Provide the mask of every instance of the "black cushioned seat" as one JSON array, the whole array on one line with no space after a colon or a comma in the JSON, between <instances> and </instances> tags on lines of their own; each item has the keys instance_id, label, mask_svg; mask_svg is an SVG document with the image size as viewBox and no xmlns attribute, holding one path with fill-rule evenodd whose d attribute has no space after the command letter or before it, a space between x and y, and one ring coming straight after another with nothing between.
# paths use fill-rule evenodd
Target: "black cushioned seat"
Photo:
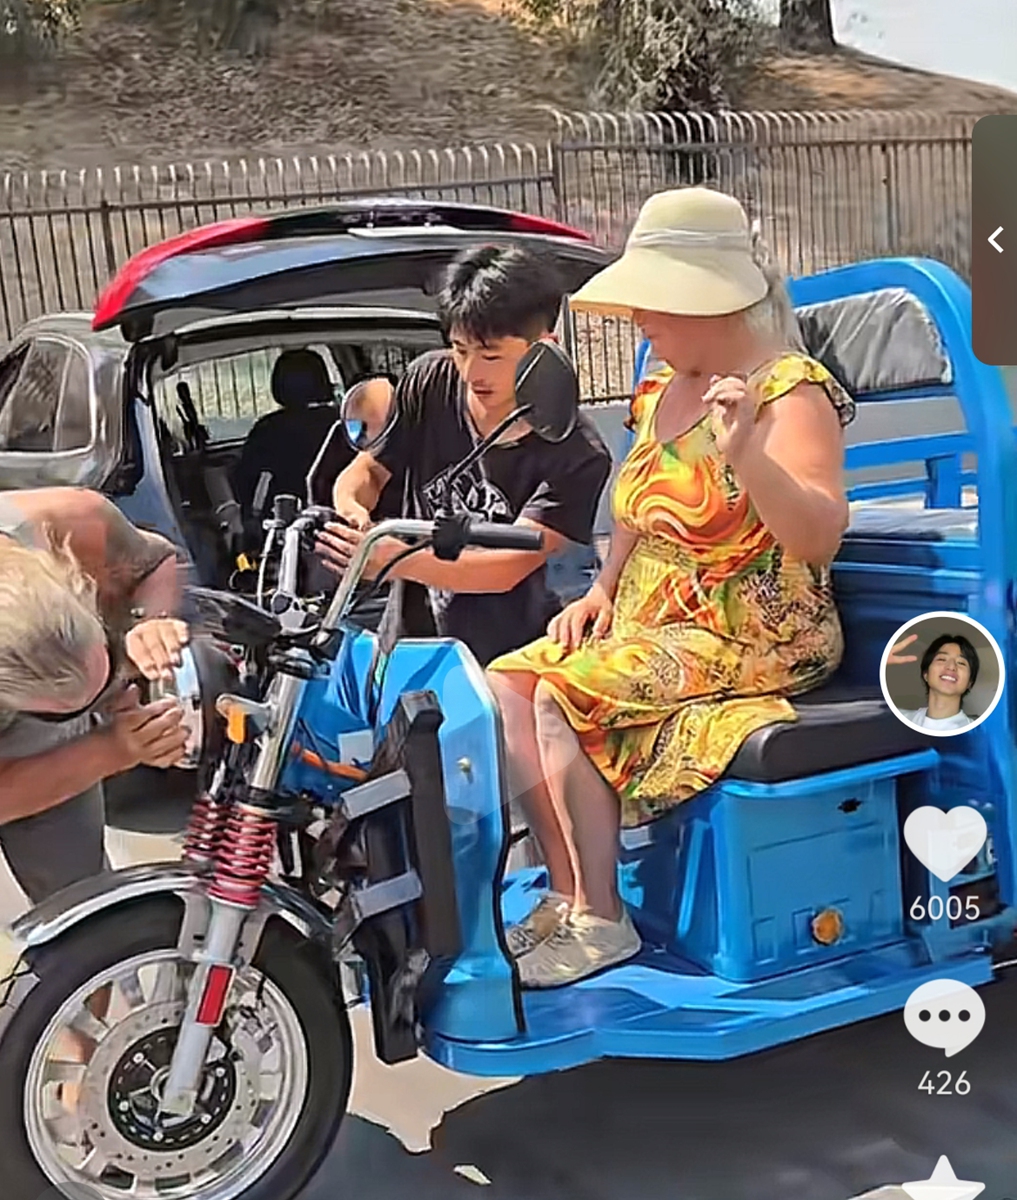
<instances>
[{"instance_id":1,"label":"black cushioned seat","mask_svg":"<svg viewBox=\"0 0 1017 1200\"><path fill-rule=\"evenodd\" d=\"M800 719L794 723L776 723L763 728L746 739L725 774L725 778L764 783L775 783L903 755L935 745L935 739L912 730L895 716L885 702L878 687L851 685L834 682L792 700Z\"/></svg>"},{"instance_id":2,"label":"black cushioned seat","mask_svg":"<svg viewBox=\"0 0 1017 1200\"><path fill-rule=\"evenodd\" d=\"M852 513L850 526L844 535L847 541L881 540L908 541L972 541L978 538L978 509L973 507L958 509L910 509L873 505L860 507Z\"/></svg>"}]
</instances>

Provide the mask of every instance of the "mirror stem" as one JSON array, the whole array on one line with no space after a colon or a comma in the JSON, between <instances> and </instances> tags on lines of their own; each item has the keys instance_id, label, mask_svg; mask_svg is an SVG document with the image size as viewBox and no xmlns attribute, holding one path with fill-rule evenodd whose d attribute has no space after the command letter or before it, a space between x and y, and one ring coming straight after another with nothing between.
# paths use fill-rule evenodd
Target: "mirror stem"
<instances>
[{"instance_id":1,"label":"mirror stem","mask_svg":"<svg viewBox=\"0 0 1017 1200\"><path fill-rule=\"evenodd\" d=\"M499 423L458 465L448 476L445 487L444 510L446 515L453 515L453 485L464 473L472 468L501 436L507 430L514 424L529 415L532 410L533 405L525 405L517 408Z\"/></svg>"}]
</instances>

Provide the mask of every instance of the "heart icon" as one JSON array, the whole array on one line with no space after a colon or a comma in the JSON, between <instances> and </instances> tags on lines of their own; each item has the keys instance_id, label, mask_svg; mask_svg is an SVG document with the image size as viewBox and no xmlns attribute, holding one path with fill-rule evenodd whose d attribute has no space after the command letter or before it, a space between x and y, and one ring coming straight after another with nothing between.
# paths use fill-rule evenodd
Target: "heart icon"
<instances>
[{"instance_id":1,"label":"heart icon","mask_svg":"<svg viewBox=\"0 0 1017 1200\"><path fill-rule=\"evenodd\" d=\"M976 856L986 840L988 831L985 820L976 809L961 805L946 812L929 805L914 810L906 820L903 831L905 840L912 853L931 873L944 882L948 882L969 862Z\"/></svg>"}]
</instances>

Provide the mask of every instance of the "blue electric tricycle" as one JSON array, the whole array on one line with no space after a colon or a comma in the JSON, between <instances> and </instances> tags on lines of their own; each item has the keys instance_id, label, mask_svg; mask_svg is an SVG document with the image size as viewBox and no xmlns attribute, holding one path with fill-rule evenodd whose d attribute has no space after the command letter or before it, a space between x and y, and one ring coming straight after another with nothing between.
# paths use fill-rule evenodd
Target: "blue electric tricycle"
<instances>
[{"instance_id":1,"label":"blue electric tricycle","mask_svg":"<svg viewBox=\"0 0 1017 1200\"><path fill-rule=\"evenodd\" d=\"M895 718L877 683L883 650L900 625L926 611L967 612L987 629L1012 664L1017 593L1017 464L1010 402L1002 373L975 360L970 348L970 293L960 279L936 262L898 259L853 265L794 282L793 294L806 342L860 401L848 455L855 517L833 569L847 646L840 672L826 687L794 701L800 719L754 733L717 785L650 826L625 831L619 851L620 888L645 942L637 959L566 989L522 992L505 946L504 926L523 917L545 883L539 867L506 874L512 839L498 714L480 667L457 641L390 639L356 625L357 577L371 538L391 534L456 555L465 546L532 546L535 531L451 519L380 524L326 607L298 595L299 554L328 512L278 508L271 535L282 552L268 605L200 588L191 597L205 628L243 653L234 686L213 701L223 741L192 819L182 863L124 869L69 889L16 922L0 944L0 1124L5 1197L35 1200L50 1187L91 1200L155 1196L170 1200L290 1200L330 1148L348 1101L353 1051L342 980L361 979L379 1057L390 1064L424 1053L451 1068L476 1075L516 1076L574 1067L605 1056L722 1061L900 1009L916 986L945 976L979 988L1012 952L1016 915L1014 710L1008 691L987 719L962 737L930 738ZM901 842L908 813L928 805L976 807L991 831L986 847L947 885L920 866ZM523 362L518 410L543 437L559 438L575 418L576 378L546 346ZM200 707L200 668L177 682L182 700Z\"/></svg>"}]
</instances>

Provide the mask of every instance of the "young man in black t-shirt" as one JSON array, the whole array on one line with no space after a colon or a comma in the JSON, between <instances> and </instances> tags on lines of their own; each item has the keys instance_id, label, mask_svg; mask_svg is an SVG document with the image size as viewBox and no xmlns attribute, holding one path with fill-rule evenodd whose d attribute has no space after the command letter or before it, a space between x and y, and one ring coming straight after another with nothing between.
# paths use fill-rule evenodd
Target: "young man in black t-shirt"
<instances>
[{"instance_id":1,"label":"young man in black t-shirt","mask_svg":"<svg viewBox=\"0 0 1017 1200\"><path fill-rule=\"evenodd\" d=\"M531 343L552 334L564 292L553 268L526 249L486 246L464 253L451 267L438 305L450 349L427 354L412 363L396 389L397 421L381 446L359 455L336 480L332 504L349 526L331 525L318 544L324 561L340 573L348 564L384 488L393 480L402 481L404 516L431 520L445 503L447 474L515 408L514 372ZM590 543L599 498L610 473L610 454L588 420L582 416L572 434L558 445L544 441L522 422L510 429L473 469L456 480L451 498L453 510L482 520L521 524L544 531L543 551L466 549L457 562L440 561L427 549L407 557L392 569L391 576L426 588L426 605L406 603L406 633L418 635L434 632L463 640L482 665L543 635L559 604L546 583L546 559L570 542ZM386 539L374 551L367 575L373 577L406 547L401 541ZM433 623L430 629L419 627L422 611Z\"/></svg>"}]
</instances>

